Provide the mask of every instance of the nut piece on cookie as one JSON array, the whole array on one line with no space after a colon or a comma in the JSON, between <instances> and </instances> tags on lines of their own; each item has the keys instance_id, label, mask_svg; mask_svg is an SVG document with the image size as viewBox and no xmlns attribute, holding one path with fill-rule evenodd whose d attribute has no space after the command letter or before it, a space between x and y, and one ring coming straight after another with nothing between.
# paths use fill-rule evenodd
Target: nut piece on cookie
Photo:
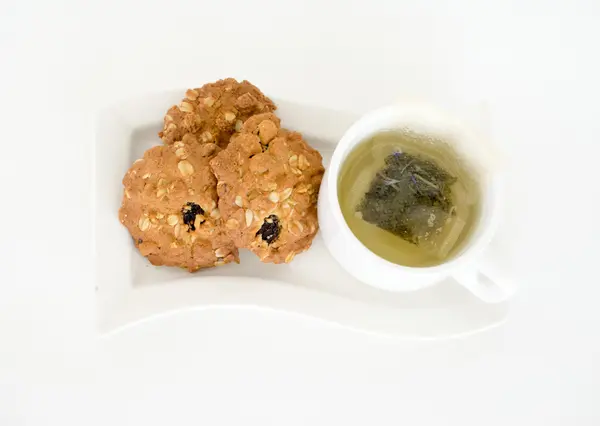
<instances>
[{"instance_id":1,"label":"nut piece on cookie","mask_svg":"<svg viewBox=\"0 0 600 426\"><path fill-rule=\"evenodd\" d=\"M141 254L149 259L152 264L183 267L191 272L199 269L220 265L234 261L239 263L238 250L223 229L223 222L217 204L216 179L209 166L209 162L220 149L213 143L204 144L192 143L194 136L188 136L188 143L176 142L171 145L156 146L145 152L143 158L136 161L123 178L124 194L119 214L120 221L128 230Z\"/></svg>"},{"instance_id":2,"label":"nut piece on cookie","mask_svg":"<svg viewBox=\"0 0 600 426\"><path fill-rule=\"evenodd\" d=\"M166 144L172 144L176 141L181 141L187 133L194 135L199 143L215 143L222 147L226 146L232 134L241 130L242 123L253 115L273 111L277 108L274 103L257 88L246 80L239 82L231 78L204 85L200 88L189 89L181 103L170 108L165 116L163 130L158 134Z\"/></svg>"},{"instance_id":3,"label":"nut piece on cookie","mask_svg":"<svg viewBox=\"0 0 600 426\"><path fill-rule=\"evenodd\" d=\"M219 209L225 222L225 228L237 247L250 249L264 262L289 263L295 255L308 249L318 229L316 204L319 189L324 170L321 155L307 144L299 133L281 129L279 119L270 113L254 115L243 124L241 132L232 136L230 144L210 161L210 165L218 180Z\"/></svg>"}]
</instances>

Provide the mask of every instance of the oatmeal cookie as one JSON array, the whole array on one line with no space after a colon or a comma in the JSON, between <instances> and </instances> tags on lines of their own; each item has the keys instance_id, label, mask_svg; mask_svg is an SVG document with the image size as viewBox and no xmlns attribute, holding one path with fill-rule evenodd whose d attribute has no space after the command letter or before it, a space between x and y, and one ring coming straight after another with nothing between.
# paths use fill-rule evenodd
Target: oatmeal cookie
<instances>
[{"instance_id":1,"label":"oatmeal cookie","mask_svg":"<svg viewBox=\"0 0 600 426\"><path fill-rule=\"evenodd\" d=\"M318 192L324 171L321 155L304 141L301 134L280 128L280 120L271 113L255 115L246 121L240 133L233 136L229 145L211 160L210 164L218 180L219 208L230 236L238 248L249 248L264 262L282 263L291 261L296 254L308 249L318 229L316 204Z\"/></svg>"},{"instance_id":2,"label":"oatmeal cookie","mask_svg":"<svg viewBox=\"0 0 600 426\"><path fill-rule=\"evenodd\" d=\"M136 160L123 179L124 194L119 214L120 221L129 231L137 248L154 265L178 266L187 269L191 272L199 269L228 263L232 261L239 262L237 249L222 227L222 220L217 205L216 180L209 166L210 159L220 150L214 143L200 144L193 135L186 135L182 141L169 145L156 146L146 151L142 159Z\"/></svg>"},{"instance_id":3,"label":"oatmeal cookie","mask_svg":"<svg viewBox=\"0 0 600 426\"><path fill-rule=\"evenodd\" d=\"M181 103L170 108L165 116L163 130L158 134L167 145L182 140L184 135L190 133L198 137L199 141L203 143L213 142L224 148L227 145L232 134L240 130L244 121L254 114L274 111L277 106L256 87L247 81L237 82L233 77L213 83L207 84L199 88L186 90L185 98Z\"/></svg>"}]
</instances>

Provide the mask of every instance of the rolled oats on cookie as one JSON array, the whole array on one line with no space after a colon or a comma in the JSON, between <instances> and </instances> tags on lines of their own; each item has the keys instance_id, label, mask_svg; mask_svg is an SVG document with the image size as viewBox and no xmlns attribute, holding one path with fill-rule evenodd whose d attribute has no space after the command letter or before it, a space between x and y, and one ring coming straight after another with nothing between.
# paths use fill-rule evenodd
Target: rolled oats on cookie
<instances>
[{"instance_id":1,"label":"rolled oats on cookie","mask_svg":"<svg viewBox=\"0 0 600 426\"><path fill-rule=\"evenodd\" d=\"M295 255L308 249L318 229L316 204L318 192L324 171L321 155L307 144L299 133L280 128L280 120L272 113L253 115L243 125L240 132L233 135L227 148L218 153L209 163L218 180L217 191L219 198L219 207L227 232L237 247L250 249L264 262L289 263Z\"/></svg>"},{"instance_id":2,"label":"rolled oats on cookie","mask_svg":"<svg viewBox=\"0 0 600 426\"><path fill-rule=\"evenodd\" d=\"M232 78L228 78L207 84L199 88L187 90L183 100L169 109L164 119L163 129L159 134L164 143L171 144L182 140L186 134L193 134L200 143L215 143L223 148L227 145L232 134L241 130L242 123L253 115L268 112L274 111L277 106L256 87L246 80L239 82Z\"/></svg>"},{"instance_id":3,"label":"rolled oats on cookie","mask_svg":"<svg viewBox=\"0 0 600 426\"><path fill-rule=\"evenodd\" d=\"M178 266L191 271L232 262L239 262L237 249L223 228L223 221L217 205L216 179L209 166L209 162L221 149L214 143L199 144L194 135L186 135L183 140L172 144L153 147L145 152L143 158L136 161L123 178L124 194L119 214L120 221L129 231L139 252L155 265Z\"/></svg>"}]
</instances>

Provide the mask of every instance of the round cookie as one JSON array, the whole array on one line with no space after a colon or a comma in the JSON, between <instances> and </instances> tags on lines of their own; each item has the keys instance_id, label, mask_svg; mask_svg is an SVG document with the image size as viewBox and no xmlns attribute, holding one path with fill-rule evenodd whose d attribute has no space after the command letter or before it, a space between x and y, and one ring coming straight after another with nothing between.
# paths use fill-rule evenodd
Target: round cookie
<instances>
[{"instance_id":1,"label":"round cookie","mask_svg":"<svg viewBox=\"0 0 600 426\"><path fill-rule=\"evenodd\" d=\"M321 155L304 141L299 133L281 129L279 119L271 113L253 116L245 122L240 133L233 136L229 145L212 159L210 164L218 180L219 208L225 222L225 227L237 247L251 249L263 262L288 263L299 253L309 248L318 229L316 201L324 170Z\"/></svg>"},{"instance_id":2,"label":"round cookie","mask_svg":"<svg viewBox=\"0 0 600 426\"><path fill-rule=\"evenodd\" d=\"M190 272L235 261L239 263L238 250L224 231L220 214L217 205L216 180L209 166L209 160L220 150L216 144L198 144L193 135L187 135L182 142L154 147L145 152L143 158L136 161L123 178L124 194L119 214L120 221L129 231L137 248L154 265L176 266L188 269Z\"/></svg>"},{"instance_id":3,"label":"round cookie","mask_svg":"<svg viewBox=\"0 0 600 426\"><path fill-rule=\"evenodd\" d=\"M245 80L240 83L231 78L207 84L199 88L187 90L186 97L181 103L170 108L165 116L163 130L158 134L167 145L182 140L184 135L190 133L196 136L201 143L213 142L224 148L227 145L232 134L240 130L244 121L255 114L274 111L276 107L272 101L268 98L255 86Z\"/></svg>"}]
</instances>

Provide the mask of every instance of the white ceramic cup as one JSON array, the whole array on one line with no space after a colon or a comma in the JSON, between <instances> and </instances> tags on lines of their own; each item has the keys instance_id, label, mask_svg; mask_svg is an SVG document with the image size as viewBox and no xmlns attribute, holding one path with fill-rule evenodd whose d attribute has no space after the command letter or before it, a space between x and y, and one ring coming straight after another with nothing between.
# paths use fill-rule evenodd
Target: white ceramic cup
<instances>
[{"instance_id":1,"label":"white ceramic cup","mask_svg":"<svg viewBox=\"0 0 600 426\"><path fill-rule=\"evenodd\" d=\"M490 242L497 226L499 209L501 201L501 179L495 167L490 145L471 129L459 121L429 106L421 104L399 104L376 110L362 117L347 130L336 147L321 186L318 204L319 225L327 248L344 269L359 280L374 287L390 291L403 292L421 289L451 277L485 302L494 303L507 299L513 291L507 284L499 285L481 270L482 255ZM428 267L409 267L392 263L374 254L355 237L343 217L338 196L338 178L342 164L355 146L381 130L408 129L418 133L435 136L450 142L456 150L472 167L481 185L482 195L482 205L479 218L468 240L454 257L439 265Z\"/></svg>"}]
</instances>

